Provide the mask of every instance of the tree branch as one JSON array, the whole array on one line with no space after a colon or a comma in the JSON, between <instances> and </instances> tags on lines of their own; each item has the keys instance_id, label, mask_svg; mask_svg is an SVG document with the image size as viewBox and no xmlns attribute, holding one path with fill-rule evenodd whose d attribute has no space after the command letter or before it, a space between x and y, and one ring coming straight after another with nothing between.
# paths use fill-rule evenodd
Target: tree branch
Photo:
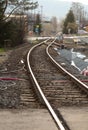
<instances>
[{"instance_id":1,"label":"tree branch","mask_svg":"<svg viewBox=\"0 0 88 130\"><path fill-rule=\"evenodd\" d=\"M8 0L5 0L5 6L3 12L3 16L5 12L8 4Z\"/></svg>"},{"instance_id":2,"label":"tree branch","mask_svg":"<svg viewBox=\"0 0 88 130\"><path fill-rule=\"evenodd\" d=\"M3 21L6 21L11 15L20 5L17 6L10 12L8 16L3 19Z\"/></svg>"}]
</instances>

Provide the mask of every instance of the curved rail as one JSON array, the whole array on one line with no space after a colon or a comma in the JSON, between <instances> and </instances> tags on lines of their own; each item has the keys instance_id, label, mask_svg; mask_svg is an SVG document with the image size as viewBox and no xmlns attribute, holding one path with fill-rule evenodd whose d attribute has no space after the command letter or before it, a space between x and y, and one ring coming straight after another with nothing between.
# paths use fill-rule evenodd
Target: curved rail
<instances>
[{"instance_id":1,"label":"curved rail","mask_svg":"<svg viewBox=\"0 0 88 130\"><path fill-rule=\"evenodd\" d=\"M78 83L78 86L82 89L88 94L88 86L86 85L74 76L63 68L62 66L53 59L49 53L49 47L55 42L51 42L53 43L49 44L47 48L46 47L46 52L49 57L52 62L53 60L53 62L56 66L62 70L62 72L63 72L69 76L72 80L76 82L77 85Z\"/></svg>"},{"instance_id":2,"label":"curved rail","mask_svg":"<svg viewBox=\"0 0 88 130\"><path fill-rule=\"evenodd\" d=\"M54 111L50 104L46 98L39 85L34 75L30 65L30 55L33 49L37 47L38 46L39 46L44 43L48 41L49 39L46 40L38 44L31 48L29 52L28 53L27 58L28 68L32 77L33 80L36 86L37 91L39 91L39 94L43 100L49 111L53 118L56 123L57 127L61 130L65 130L65 129L61 122Z\"/></svg>"}]
</instances>

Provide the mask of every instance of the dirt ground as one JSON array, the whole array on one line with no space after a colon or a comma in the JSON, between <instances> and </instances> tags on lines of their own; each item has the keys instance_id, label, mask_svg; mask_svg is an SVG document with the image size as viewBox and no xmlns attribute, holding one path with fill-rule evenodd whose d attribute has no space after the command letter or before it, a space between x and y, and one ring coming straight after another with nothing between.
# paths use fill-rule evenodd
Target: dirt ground
<instances>
[{"instance_id":1,"label":"dirt ground","mask_svg":"<svg viewBox=\"0 0 88 130\"><path fill-rule=\"evenodd\" d=\"M11 51L7 51L9 52L0 52L0 63L2 63L6 60L7 60L8 57Z\"/></svg>"},{"instance_id":2,"label":"dirt ground","mask_svg":"<svg viewBox=\"0 0 88 130\"><path fill-rule=\"evenodd\" d=\"M33 109L19 110L21 111L17 110L13 109L15 110L0 110L0 130L58 130L55 123L53 121L48 111L44 109Z\"/></svg>"},{"instance_id":3,"label":"dirt ground","mask_svg":"<svg viewBox=\"0 0 88 130\"><path fill-rule=\"evenodd\" d=\"M64 108L59 108L60 111L66 121L69 126L71 130L88 130L88 107L62 107Z\"/></svg>"}]
</instances>

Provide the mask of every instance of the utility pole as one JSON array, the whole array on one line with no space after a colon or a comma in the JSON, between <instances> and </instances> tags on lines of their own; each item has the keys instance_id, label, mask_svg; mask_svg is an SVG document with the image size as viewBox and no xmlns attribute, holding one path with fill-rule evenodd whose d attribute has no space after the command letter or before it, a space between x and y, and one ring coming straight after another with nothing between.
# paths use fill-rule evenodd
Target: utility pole
<instances>
[{"instance_id":1,"label":"utility pole","mask_svg":"<svg viewBox=\"0 0 88 130\"><path fill-rule=\"evenodd\" d=\"M41 22L43 19L43 6L41 6Z\"/></svg>"},{"instance_id":2,"label":"utility pole","mask_svg":"<svg viewBox=\"0 0 88 130\"><path fill-rule=\"evenodd\" d=\"M42 30L43 32L43 6L41 4L41 20Z\"/></svg>"}]
</instances>

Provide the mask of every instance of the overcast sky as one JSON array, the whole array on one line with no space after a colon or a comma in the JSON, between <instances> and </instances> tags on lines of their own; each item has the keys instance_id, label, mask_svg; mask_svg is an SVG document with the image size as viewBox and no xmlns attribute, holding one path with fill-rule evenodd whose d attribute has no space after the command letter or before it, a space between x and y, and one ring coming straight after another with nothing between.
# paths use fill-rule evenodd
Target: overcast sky
<instances>
[{"instance_id":1,"label":"overcast sky","mask_svg":"<svg viewBox=\"0 0 88 130\"><path fill-rule=\"evenodd\" d=\"M40 13L42 12L43 16L44 17L52 18L50 17L55 16L58 18L58 20L64 18L68 12L72 4L72 2L81 2L85 8L85 10L86 8L88 12L88 0L38 0L39 6L39 7L36 11ZM37 0L32 0L35 1ZM42 8L42 11L41 10Z\"/></svg>"},{"instance_id":2,"label":"overcast sky","mask_svg":"<svg viewBox=\"0 0 88 130\"><path fill-rule=\"evenodd\" d=\"M59 1L63 1L74 2L78 2L88 5L88 0L56 0Z\"/></svg>"}]
</instances>

